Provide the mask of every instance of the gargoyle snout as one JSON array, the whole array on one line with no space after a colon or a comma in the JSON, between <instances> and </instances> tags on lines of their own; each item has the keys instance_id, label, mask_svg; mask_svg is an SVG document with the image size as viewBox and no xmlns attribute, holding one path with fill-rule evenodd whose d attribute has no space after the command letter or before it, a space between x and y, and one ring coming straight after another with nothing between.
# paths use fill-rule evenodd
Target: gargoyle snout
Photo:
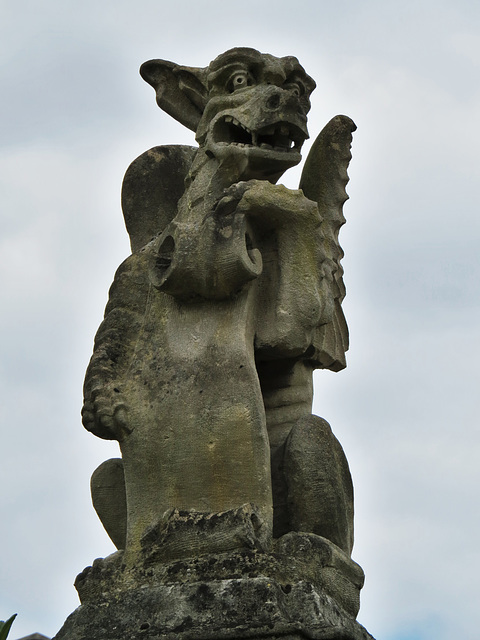
<instances>
[{"instance_id":1,"label":"gargoyle snout","mask_svg":"<svg viewBox=\"0 0 480 640\"><path fill-rule=\"evenodd\" d=\"M280 104L280 96L278 93L274 93L276 94L272 95L267 99L266 104L267 109L272 110L277 110Z\"/></svg>"},{"instance_id":2,"label":"gargoyle snout","mask_svg":"<svg viewBox=\"0 0 480 640\"><path fill-rule=\"evenodd\" d=\"M289 112L292 114L301 114L305 115L299 100L298 93L293 89L269 85L267 89L267 94L264 98L264 106L267 111L277 111L286 113Z\"/></svg>"}]
</instances>

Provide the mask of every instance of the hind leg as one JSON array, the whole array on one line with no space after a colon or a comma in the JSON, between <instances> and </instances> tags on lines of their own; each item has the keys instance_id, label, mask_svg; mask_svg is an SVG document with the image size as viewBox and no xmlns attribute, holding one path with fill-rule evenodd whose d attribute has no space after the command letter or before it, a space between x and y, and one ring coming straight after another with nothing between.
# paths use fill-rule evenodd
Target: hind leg
<instances>
[{"instance_id":1,"label":"hind leg","mask_svg":"<svg viewBox=\"0 0 480 640\"><path fill-rule=\"evenodd\" d=\"M313 368L308 362L284 359L256 363L265 407L267 426L270 441L273 503L274 513L274 537L278 538L290 531L299 531L317 534L328 539L350 555L353 544L353 487L347 461L342 448L326 421L311 414L313 394L312 374Z\"/></svg>"},{"instance_id":2,"label":"hind leg","mask_svg":"<svg viewBox=\"0 0 480 640\"><path fill-rule=\"evenodd\" d=\"M287 509L290 529L294 531L310 532L326 538L350 555L353 547L353 486L347 461L341 446L333 434L329 424L321 418L311 415L299 420L292 429L284 447L283 467L287 496Z\"/></svg>"},{"instance_id":3,"label":"hind leg","mask_svg":"<svg viewBox=\"0 0 480 640\"><path fill-rule=\"evenodd\" d=\"M308 362L291 359L276 359L278 360L261 361L256 363L265 409L267 427L270 445L273 507L273 534L276 539L290 531L287 500L287 486L284 471L284 461L285 443L293 427L301 418L308 417L311 413L313 394L312 374L313 368Z\"/></svg>"},{"instance_id":4,"label":"hind leg","mask_svg":"<svg viewBox=\"0 0 480 640\"><path fill-rule=\"evenodd\" d=\"M91 479L91 492L93 505L106 531L113 542L118 549L125 549L127 525L127 514L125 484L123 461L118 458L113 458L102 463L94 472Z\"/></svg>"}]
</instances>

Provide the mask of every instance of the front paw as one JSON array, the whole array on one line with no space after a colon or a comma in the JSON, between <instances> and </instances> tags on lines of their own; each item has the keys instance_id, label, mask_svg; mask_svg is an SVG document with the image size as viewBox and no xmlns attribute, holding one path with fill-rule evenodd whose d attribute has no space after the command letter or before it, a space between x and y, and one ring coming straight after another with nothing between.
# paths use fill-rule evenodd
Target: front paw
<instances>
[{"instance_id":1,"label":"front paw","mask_svg":"<svg viewBox=\"0 0 480 640\"><path fill-rule=\"evenodd\" d=\"M224 217L234 214L239 203L242 199L247 191L252 188L253 184L257 182L256 180L251 180L249 181L242 181L232 184L229 188L225 189L221 198L215 205L214 210L215 215Z\"/></svg>"},{"instance_id":2,"label":"front paw","mask_svg":"<svg viewBox=\"0 0 480 640\"><path fill-rule=\"evenodd\" d=\"M267 228L288 226L300 224L312 230L320 225L321 219L317 203L306 198L301 190L292 190L282 185L276 185L264 180L250 180L252 181L237 184L232 186L225 195L225 204L235 199L235 212L237 216L244 215L258 226Z\"/></svg>"},{"instance_id":3,"label":"front paw","mask_svg":"<svg viewBox=\"0 0 480 640\"><path fill-rule=\"evenodd\" d=\"M112 383L97 387L92 390L90 394L90 398L85 400L82 410L82 421L85 428L101 438L121 440L132 431L128 424L128 414L126 404L120 388Z\"/></svg>"}]
</instances>

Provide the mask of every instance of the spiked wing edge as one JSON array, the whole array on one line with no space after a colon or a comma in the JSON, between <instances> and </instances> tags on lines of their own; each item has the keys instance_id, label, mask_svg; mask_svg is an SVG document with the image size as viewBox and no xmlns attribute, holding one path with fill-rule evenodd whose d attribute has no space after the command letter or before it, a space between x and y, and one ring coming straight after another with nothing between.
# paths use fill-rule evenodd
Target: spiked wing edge
<instances>
[{"instance_id":1,"label":"spiked wing edge","mask_svg":"<svg viewBox=\"0 0 480 640\"><path fill-rule=\"evenodd\" d=\"M334 315L332 321L327 324L318 327L314 344L316 352L314 358L318 366L336 371L343 369L346 365L345 354L348 349L348 329L341 305L345 295L345 290L341 261L343 254L338 238L340 227L346 222L343 213L343 204L348 198L345 188L349 180L347 170L351 157L352 134L356 129L354 122L346 116L337 115L323 129L313 144L305 163L300 182L300 187L306 197L318 203L320 213L322 217L325 239L325 251L332 275L331 292L334 302Z\"/></svg>"}]
</instances>

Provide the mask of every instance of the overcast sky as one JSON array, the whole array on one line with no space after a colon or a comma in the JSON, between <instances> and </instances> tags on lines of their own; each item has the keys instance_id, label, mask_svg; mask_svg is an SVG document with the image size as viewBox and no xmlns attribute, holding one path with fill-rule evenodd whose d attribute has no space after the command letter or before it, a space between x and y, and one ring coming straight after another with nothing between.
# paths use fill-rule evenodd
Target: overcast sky
<instances>
[{"instance_id":1,"label":"overcast sky","mask_svg":"<svg viewBox=\"0 0 480 640\"><path fill-rule=\"evenodd\" d=\"M52 637L78 603L72 580L86 565L114 550L90 504L89 477L100 461L118 454L118 445L99 440L82 429L80 415L83 377L114 271L130 251L120 207L121 180L129 163L147 148L165 143L194 144L193 134L156 108L153 90L137 74L141 62L158 57L193 66L206 66L216 55L233 46L250 46L279 56L295 55L316 81L309 126L312 139L332 116L342 112L356 121L345 226L341 232L347 293L344 305L352 339L347 371L316 373L315 412L329 420L349 459L356 492L356 541L353 557L367 573L359 619L378 640L478 640L478 619L480 435L478 421L480 350L479 346L480 142L480 3L467 0L262 1L62 0L2 0L0 7L1 88L0 147L0 253L1 309L0 620L19 613L11 633L12 640L37 631ZM284 176L288 187L298 186L298 170Z\"/></svg>"}]
</instances>

